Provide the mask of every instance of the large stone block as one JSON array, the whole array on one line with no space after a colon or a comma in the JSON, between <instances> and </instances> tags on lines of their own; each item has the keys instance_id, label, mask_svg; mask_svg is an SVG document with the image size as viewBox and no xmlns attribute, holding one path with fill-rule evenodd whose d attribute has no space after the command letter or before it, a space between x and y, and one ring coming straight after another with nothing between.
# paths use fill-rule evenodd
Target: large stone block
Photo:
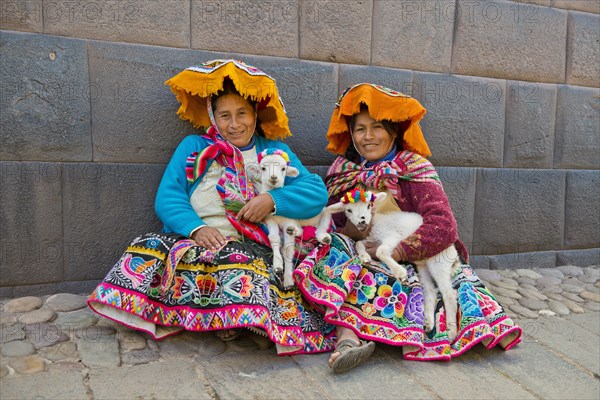
<instances>
[{"instance_id":1,"label":"large stone block","mask_svg":"<svg viewBox=\"0 0 600 400\"><path fill-rule=\"evenodd\" d=\"M565 248L583 248L600 247L600 171L572 171L567 171L566 186L565 237Z\"/></svg>"},{"instance_id":2,"label":"large stone block","mask_svg":"<svg viewBox=\"0 0 600 400\"><path fill-rule=\"evenodd\" d=\"M552 0L512 0L512 1L520 3L535 5L546 6L551 6L551 4Z\"/></svg>"},{"instance_id":3,"label":"large stone block","mask_svg":"<svg viewBox=\"0 0 600 400\"><path fill-rule=\"evenodd\" d=\"M360 83L372 83L377 84L409 94L413 86L413 72L409 70L404 70L388 68L369 66L345 65L343 64L339 66L339 94L352 85Z\"/></svg>"},{"instance_id":4,"label":"large stone block","mask_svg":"<svg viewBox=\"0 0 600 400\"><path fill-rule=\"evenodd\" d=\"M459 9L454 38L452 60L452 73L539 82L562 83L565 75L566 36L567 12L563 10L506 1L480 2L479 1L459 0L457 4Z\"/></svg>"},{"instance_id":5,"label":"large stone block","mask_svg":"<svg viewBox=\"0 0 600 400\"><path fill-rule=\"evenodd\" d=\"M568 33L566 82L575 85L595 87L600 87L600 15L596 15L587 13L570 12L568 20ZM595 1L596 4L600 4L600 2Z\"/></svg>"},{"instance_id":6,"label":"large stone block","mask_svg":"<svg viewBox=\"0 0 600 400\"><path fill-rule=\"evenodd\" d=\"M557 266L566 265L573 265L578 266L585 267L593 265L600 266L600 248L592 248L594 249L572 250L565 250L557 252Z\"/></svg>"},{"instance_id":7,"label":"large stone block","mask_svg":"<svg viewBox=\"0 0 600 400\"><path fill-rule=\"evenodd\" d=\"M556 265L556 251L545 251L543 252L538 252L518 253L490 256L490 269L521 269L544 268L554 268Z\"/></svg>"},{"instance_id":8,"label":"large stone block","mask_svg":"<svg viewBox=\"0 0 600 400\"><path fill-rule=\"evenodd\" d=\"M596 0L551 0L552 7L562 8L564 9L580 11L591 13L600 14L600 3Z\"/></svg>"},{"instance_id":9,"label":"large stone block","mask_svg":"<svg viewBox=\"0 0 600 400\"><path fill-rule=\"evenodd\" d=\"M327 143L325 137L333 109L338 97L337 69L334 64L327 63L254 56L246 56L244 60L266 72L275 79L289 118L289 125L293 136L285 141L305 165L330 165L335 156L325 150Z\"/></svg>"},{"instance_id":10,"label":"large stone block","mask_svg":"<svg viewBox=\"0 0 600 400\"><path fill-rule=\"evenodd\" d=\"M436 72L450 72L453 37L453 29L455 22L455 0L425 1L397 1L375 0L373 11L372 64L376 65Z\"/></svg>"},{"instance_id":11,"label":"large stone block","mask_svg":"<svg viewBox=\"0 0 600 400\"><path fill-rule=\"evenodd\" d=\"M192 36L191 46L196 49L221 51L225 49L232 52L288 57L298 57L298 27L299 23L298 6L298 0L270 1L248 0L192 0L191 32Z\"/></svg>"},{"instance_id":12,"label":"large stone block","mask_svg":"<svg viewBox=\"0 0 600 400\"><path fill-rule=\"evenodd\" d=\"M92 96L92 128L94 139L94 161L113 162L167 163L178 143L187 135L199 132L187 121L180 120L176 114L179 104L174 95L164 83L168 79L188 67L215 58L222 58L222 54L137 45L96 42L89 42L90 81Z\"/></svg>"},{"instance_id":13,"label":"large stone block","mask_svg":"<svg viewBox=\"0 0 600 400\"><path fill-rule=\"evenodd\" d=\"M433 155L431 159L434 165L455 166L473 166L498 167L502 166L505 122L505 81L481 78L414 72L412 95L419 100L428 111L420 123Z\"/></svg>"},{"instance_id":14,"label":"large stone block","mask_svg":"<svg viewBox=\"0 0 600 400\"><path fill-rule=\"evenodd\" d=\"M554 152L554 168L571 168L594 169L600 168L600 131L599 127L600 115L600 89L586 88L573 86L561 85L558 89L556 126Z\"/></svg>"},{"instance_id":15,"label":"large stone block","mask_svg":"<svg viewBox=\"0 0 600 400\"><path fill-rule=\"evenodd\" d=\"M467 246L470 249L473 238L473 229L475 202L475 195L477 170L473 168L438 167L437 169L457 222L458 226L459 237Z\"/></svg>"},{"instance_id":16,"label":"large stone block","mask_svg":"<svg viewBox=\"0 0 600 400\"><path fill-rule=\"evenodd\" d=\"M162 227L154 213L154 201L157 188L164 169L164 165L128 164L73 163L64 166L63 187L64 208L69 211L64 214L65 281L73 281L101 279L116 262L124 250L135 237L147 232L159 231Z\"/></svg>"},{"instance_id":17,"label":"large stone block","mask_svg":"<svg viewBox=\"0 0 600 400\"><path fill-rule=\"evenodd\" d=\"M0 144L0 160L77 161L91 160L91 140L89 90L86 45L84 41L36 34L3 31L0 36Z\"/></svg>"},{"instance_id":18,"label":"large stone block","mask_svg":"<svg viewBox=\"0 0 600 400\"><path fill-rule=\"evenodd\" d=\"M478 171L476 190L473 254L498 254L531 252L560 249L563 241L563 226L565 203L565 171L555 170L506 169L482 169Z\"/></svg>"},{"instance_id":19,"label":"large stone block","mask_svg":"<svg viewBox=\"0 0 600 400\"><path fill-rule=\"evenodd\" d=\"M43 0L0 0L0 29L9 30L33 32L43 32Z\"/></svg>"},{"instance_id":20,"label":"large stone block","mask_svg":"<svg viewBox=\"0 0 600 400\"><path fill-rule=\"evenodd\" d=\"M557 89L555 85L508 81L507 86L506 121L506 128L504 146L504 167L523 168L552 168L554 155L553 151L555 122Z\"/></svg>"},{"instance_id":21,"label":"large stone block","mask_svg":"<svg viewBox=\"0 0 600 400\"><path fill-rule=\"evenodd\" d=\"M163 1L151 0L130 0L126 1L114 0L101 1L91 0L68 1L62 0L56 0L44 3L44 32L51 34L101 40L130 42L186 48L190 46L190 0L170 0L166 5Z\"/></svg>"},{"instance_id":22,"label":"large stone block","mask_svg":"<svg viewBox=\"0 0 600 400\"><path fill-rule=\"evenodd\" d=\"M63 279L63 227L62 188L62 168L60 163L14 162L2 161L0 167L0 286L8 286L56 282Z\"/></svg>"},{"instance_id":23,"label":"large stone block","mask_svg":"<svg viewBox=\"0 0 600 400\"><path fill-rule=\"evenodd\" d=\"M370 64L370 60L372 12L373 8L373 0L322 0L318 1L305 1L300 3L300 58L305 59L318 60L342 63Z\"/></svg>"}]
</instances>

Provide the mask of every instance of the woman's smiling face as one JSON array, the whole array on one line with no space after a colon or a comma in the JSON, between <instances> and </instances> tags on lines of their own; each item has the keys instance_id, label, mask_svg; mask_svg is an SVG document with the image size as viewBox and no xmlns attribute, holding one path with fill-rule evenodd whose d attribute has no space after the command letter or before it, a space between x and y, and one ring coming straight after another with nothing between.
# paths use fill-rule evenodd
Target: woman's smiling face
<instances>
[{"instance_id":1,"label":"woman's smiling face","mask_svg":"<svg viewBox=\"0 0 600 400\"><path fill-rule=\"evenodd\" d=\"M215 103L214 115L218 130L225 139L238 148L246 146L249 144L254 134L256 123L256 116L255 111L251 104L245 99L239 95L235 94L227 94L218 98Z\"/></svg>"},{"instance_id":2,"label":"woman's smiling face","mask_svg":"<svg viewBox=\"0 0 600 400\"><path fill-rule=\"evenodd\" d=\"M387 131L381 121L377 121L370 116L367 110L361 112L354 117L354 123L352 127L352 137L356 150L368 161L376 161L386 156L392 147L395 137Z\"/></svg>"}]
</instances>

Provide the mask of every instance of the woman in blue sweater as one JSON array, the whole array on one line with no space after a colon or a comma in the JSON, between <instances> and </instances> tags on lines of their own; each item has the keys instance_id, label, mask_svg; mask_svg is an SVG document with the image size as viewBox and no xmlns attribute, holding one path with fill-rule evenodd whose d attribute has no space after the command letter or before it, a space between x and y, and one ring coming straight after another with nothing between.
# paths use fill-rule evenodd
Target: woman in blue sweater
<instances>
[{"instance_id":1,"label":"woman in blue sweater","mask_svg":"<svg viewBox=\"0 0 600 400\"><path fill-rule=\"evenodd\" d=\"M181 331L215 331L222 340L236 339L242 326L265 335L276 344L279 354L307 353L331 350L335 331L303 300L297 288L286 290L272 271L272 253L262 220L271 213L297 219L309 218L318 214L327 203L327 192L322 179L307 170L288 146L278 141L290 135L287 117L274 80L262 71L236 60L214 60L185 70L167 81L181 105L177 114L204 132L200 135L190 135L179 144L165 171L157 193L155 209L164 226L162 234L147 234L136 238L91 296L88 303L93 310L102 315L148 333L158 340ZM286 178L284 187L256 196L252 180L258 170L257 155L267 148L281 149L288 154L291 165L299 170L299 176ZM302 246L301 256L312 249Z\"/></svg>"}]
</instances>

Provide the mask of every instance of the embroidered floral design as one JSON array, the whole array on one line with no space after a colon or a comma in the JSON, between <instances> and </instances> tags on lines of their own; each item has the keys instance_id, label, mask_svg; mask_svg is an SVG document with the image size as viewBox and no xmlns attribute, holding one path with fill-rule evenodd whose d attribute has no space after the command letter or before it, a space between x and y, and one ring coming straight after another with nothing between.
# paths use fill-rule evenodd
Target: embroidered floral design
<instances>
[{"instance_id":1,"label":"embroidered floral design","mask_svg":"<svg viewBox=\"0 0 600 400\"><path fill-rule=\"evenodd\" d=\"M482 289L478 291L477 290L476 294L479 306L485 317L491 316L496 314L502 311L501 306L494 300L493 296L484 293L484 289Z\"/></svg>"},{"instance_id":2,"label":"embroidered floral design","mask_svg":"<svg viewBox=\"0 0 600 400\"><path fill-rule=\"evenodd\" d=\"M235 300L240 301L243 299L241 298L249 297L254 286L252 283L252 278L244 273L243 271L239 271L232 275L228 280L223 283L223 292L231 297Z\"/></svg>"},{"instance_id":3,"label":"embroidered floral design","mask_svg":"<svg viewBox=\"0 0 600 400\"><path fill-rule=\"evenodd\" d=\"M462 282L459 287L458 292L458 300L460 308L464 317L482 317L483 315L481 310L479 306L478 300L474 290L471 284L467 282Z\"/></svg>"},{"instance_id":4,"label":"embroidered floral design","mask_svg":"<svg viewBox=\"0 0 600 400\"><path fill-rule=\"evenodd\" d=\"M368 299L372 299L376 293L376 284L372 273L365 269L362 269L358 277L352 281L346 281L345 284L349 291L347 299L351 304L362 304L366 303ZM345 272L350 270L349 268Z\"/></svg>"},{"instance_id":5,"label":"embroidered floral design","mask_svg":"<svg viewBox=\"0 0 600 400\"><path fill-rule=\"evenodd\" d=\"M424 299L422 289L419 287L415 287L412 291L409 297L405 312L405 316L408 321L415 323L419 325L423 325L424 321Z\"/></svg>"},{"instance_id":6,"label":"embroidered floral design","mask_svg":"<svg viewBox=\"0 0 600 400\"><path fill-rule=\"evenodd\" d=\"M405 306L407 300L407 296L402 290L402 285L397 280L393 286L385 285L380 286L377 292L378 296L375 298L374 303L375 308L380 311L382 316L385 318L389 318L393 317L402 318L404 314Z\"/></svg>"},{"instance_id":7,"label":"embroidered floral design","mask_svg":"<svg viewBox=\"0 0 600 400\"><path fill-rule=\"evenodd\" d=\"M367 304L362 305L361 309L364 314L369 317L373 316L377 311L373 304L369 303L365 303Z\"/></svg>"},{"instance_id":8,"label":"embroidered floral design","mask_svg":"<svg viewBox=\"0 0 600 400\"><path fill-rule=\"evenodd\" d=\"M386 274L382 273L376 273L375 276L375 280L378 286L379 285L383 285L387 284L388 278L388 277Z\"/></svg>"}]
</instances>

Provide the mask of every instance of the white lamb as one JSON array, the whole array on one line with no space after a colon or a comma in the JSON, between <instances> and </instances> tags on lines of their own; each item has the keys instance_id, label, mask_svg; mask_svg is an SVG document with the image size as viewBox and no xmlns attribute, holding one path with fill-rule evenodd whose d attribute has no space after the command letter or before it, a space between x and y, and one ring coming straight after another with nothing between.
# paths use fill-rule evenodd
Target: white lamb
<instances>
[{"instance_id":1,"label":"white lamb","mask_svg":"<svg viewBox=\"0 0 600 400\"><path fill-rule=\"evenodd\" d=\"M269 233L268 237L273 251L273 269L276 274L283 274L283 283L286 288L294 285L293 276L293 261L295 242L295 237L302 235L304 226L316 226L316 239L322 243L329 243L332 237L326 232L331 222L331 214L324 209L314 218L297 220L279 216L270 216L265 220ZM258 193L264 193L272 189L282 187L286 176L296 177L299 172L296 168L290 165L289 156L281 150L269 148L260 153L258 157L260 172L259 178L254 185ZM281 249L281 241L279 228L283 229L284 236L283 247L283 259Z\"/></svg>"},{"instance_id":2,"label":"white lamb","mask_svg":"<svg viewBox=\"0 0 600 400\"><path fill-rule=\"evenodd\" d=\"M371 262L371 257L366 251L364 241L381 243L376 251L377 257L389 267L395 277L406 283L407 272L405 268L394 260L392 256L394 250L399 243L417 230L424 221L419 214L411 212L397 211L386 213L377 213L377 203L381 203L386 197L388 193L383 192L376 194L370 192L354 191L345 194L340 202L326 207L331 213L344 212L349 221L360 231L365 231L370 227L367 238L356 243L356 248L358 255L363 262ZM453 341L457 334L457 296L452 287L451 278L460 266L458 254L455 248L453 244L435 256L415 263L422 286L424 298L424 327L427 332L434 328L434 309L437 298L437 293L433 282L436 282L441 293L446 313L446 323L449 340Z\"/></svg>"}]
</instances>

